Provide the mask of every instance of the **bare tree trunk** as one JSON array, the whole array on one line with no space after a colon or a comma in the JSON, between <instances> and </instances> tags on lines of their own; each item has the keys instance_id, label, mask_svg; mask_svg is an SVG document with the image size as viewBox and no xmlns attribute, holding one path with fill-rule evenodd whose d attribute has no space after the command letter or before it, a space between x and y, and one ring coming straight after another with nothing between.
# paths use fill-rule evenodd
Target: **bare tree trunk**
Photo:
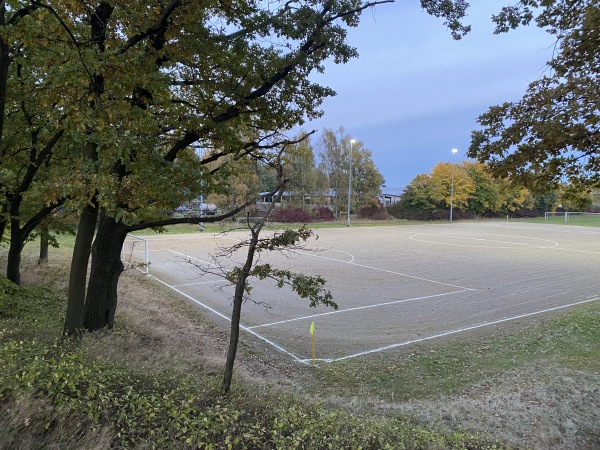
<instances>
[{"instance_id":1,"label":"bare tree trunk","mask_svg":"<svg viewBox=\"0 0 600 450\"><path fill-rule=\"evenodd\" d=\"M90 204L81 213L71 262L67 304L66 315L64 325L64 331L67 335L80 337L83 326L87 273L91 248L97 220L97 206L94 204Z\"/></svg>"},{"instance_id":2,"label":"bare tree trunk","mask_svg":"<svg viewBox=\"0 0 600 450\"><path fill-rule=\"evenodd\" d=\"M258 224L255 228L251 228L252 236L249 246L245 263L237 278L236 283L231 321L230 335L230 339L222 386L222 393L226 395L230 392L234 366L236 356L240 330L239 328L245 285L251 271L260 231L264 222L264 218L262 223Z\"/></svg>"},{"instance_id":3,"label":"bare tree trunk","mask_svg":"<svg viewBox=\"0 0 600 450\"><path fill-rule=\"evenodd\" d=\"M92 248L92 261L84 312L83 327L90 331L95 331L105 327L114 328L114 318L117 305L117 288L119 278L124 269L121 259L121 250L127 232L126 226L118 222L102 213L100 218L96 235Z\"/></svg>"},{"instance_id":4,"label":"bare tree trunk","mask_svg":"<svg viewBox=\"0 0 600 450\"><path fill-rule=\"evenodd\" d=\"M68 302L64 328L66 333L70 335L74 333L79 336L84 325L87 270L93 237L98 215L98 207L94 193L90 204L82 211L71 266L69 286ZM100 53L105 51L106 27L114 9L108 2L100 1L89 16L89 23L91 31L91 43ZM97 72L91 79L88 86L89 102L90 108L95 109L104 90L104 76ZM91 164L98 160L97 145L90 139L83 145L82 158L83 167ZM88 138L93 133L91 128L87 130Z\"/></svg>"},{"instance_id":5,"label":"bare tree trunk","mask_svg":"<svg viewBox=\"0 0 600 450\"><path fill-rule=\"evenodd\" d=\"M49 238L49 227L46 225L41 225L40 228L40 251L38 261L38 265L45 264L49 263L48 262Z\"/></svg>"},{"instance_id":6,"label":"bare tree trunk","mask_svg":"<svg viewBox=\"0 0 600 450\"><path fill-rule=\"evenodd\" d=\"M7 209L6 205L3 205L0 211L0 242L1 242L5 232L8 221L6 214L8 209Z\"/></svg>"},{"instance_id":7,"label":"bare tree trunk","mask_svg":"<svg viewBox=\"0 0 600 450\"><path fill-rule=\"evenodd\" d=\"M282 149L277 156L277 176L278 184L276 188L272 193L273 200L259 222L255 225L250 227L251 237L248 248L246 260L237 278L235 289L231 322L230 340L221 391L225 396L230 392L237 349L239 338L239 328L242 306L246 284L253 266L254 259L261 231L275 206L275 193L281 199L287 180L284 179L281 158L283 151Z\"/></svg>"},{"instance_id":8,"label":"bare tree trunk","mask_svg":"<svg viewBox=\"0 0 600 450\"><path fill-rule=\"evenodd\" d=\"M11 210L11 235L9 252L8 257L7 278L17 284L20 284L20 273L21 253L25 243L30 234L40 223L47 216L56 208L62 204L65 200L61 200L55 204L45 205L41 209L21 227L18 211L20 201L14 201Z\"/></svg>"},{"instance_id":9,"label":"bare tree trunk","mask_svg":"<svg viewBox=\"0 0 600 450\"><path fill-rule=\"evenodd\" d=\"M18 219L11 219L10 245L9 249L7 265L7 278L16 284L20 284L21 282L20 266L21 260L21 253L24 245L26 234L20 229Z\"/></svg>"}]
</instances>

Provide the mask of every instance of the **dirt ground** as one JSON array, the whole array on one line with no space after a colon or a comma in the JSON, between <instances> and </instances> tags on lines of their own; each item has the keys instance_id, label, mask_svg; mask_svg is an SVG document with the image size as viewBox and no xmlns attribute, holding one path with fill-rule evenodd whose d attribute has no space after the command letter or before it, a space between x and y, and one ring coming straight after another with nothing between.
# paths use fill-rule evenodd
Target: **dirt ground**
<instances>
[{"instance_id":1,"label":"dirt ground","mask_svg":"<svg viewBox=\"0 0 600 450\"><path fill-rule=\"evenodd\" d=\"M319 240L308 242L308 248L292 254L263 253L259 262L300 273L323 276L339 307L336 311L323 307L311 308L288 289L278 289L273 282L252 280L252 300L244 308L243 327L276 346L285 350L297 361L307 361L311 355L311 342L308 330L312 322L316 321L318 358L327 361L349 358L366 353L374 353L443 335L460 334L475 327L484 327L520 318L524 320L571 304L598 301L597 265L600 260L600 231L594 228L562 227L506 222L435 224L360 228L318 229ZM158 236L148 238L150 258L150 274L214 312L216 322L228 319L232 292L214 272L229 267L244 255L230 255L218 262L212 258L219 248L245 236L238 231L225 236L205 234Z\"/></svg>"}]
</instances>

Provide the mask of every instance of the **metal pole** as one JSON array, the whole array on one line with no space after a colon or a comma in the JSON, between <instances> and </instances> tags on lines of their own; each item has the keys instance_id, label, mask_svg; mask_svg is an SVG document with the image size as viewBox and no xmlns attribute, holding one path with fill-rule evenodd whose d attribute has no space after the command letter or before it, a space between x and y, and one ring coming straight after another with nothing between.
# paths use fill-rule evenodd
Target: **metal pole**
<instances>
[{"instance_id":1,"label":"metal pole","mask_svg":"<svg viewBox=\"0 0 600 450\"><path fill-rule=\"evenodd\" d=\"M149 257L148 240L146 239L144 239L145 247L145 275L148 275L149 273Z\"/></svg>"},{"instance_id":2,"label":"metal pole","mask_svg":"<svg viewBox=\"0 0 600 450\"><path fill-rule=\"evenodd\" d=\"M348 195L347 216L347 226L351 226L350 214L351 202L351 193L352 171L352 160L353 148L353 144L356 140L352 139L350 141L350 167L349 172L348 191Z\"/></svg>"},{"instance_id":3,"label":"metal pole","mask_svg":"<svg viewBox=\"0 0 600 450\"><path fill-rule=\"evenodd\" d=\"M451 183L450 204L450 213L449 222L452 223L453 219L452 220L453 210L453 202L454 182L454 156L457 151L457 149L452 149L452 168Z\"/></svg>"},{"instance_id":4,"label":"metal pole","mask_svg":"<svg viewBox=\"0 0 600 450\"><path fill-rule=\"evenodd\" d=\"M201 194L200 197L200 201L199 214L200 218L199 229L200 232L203 232L204 226L202 219L203 217L203 194Z\"/></svg>"}]
</instances>

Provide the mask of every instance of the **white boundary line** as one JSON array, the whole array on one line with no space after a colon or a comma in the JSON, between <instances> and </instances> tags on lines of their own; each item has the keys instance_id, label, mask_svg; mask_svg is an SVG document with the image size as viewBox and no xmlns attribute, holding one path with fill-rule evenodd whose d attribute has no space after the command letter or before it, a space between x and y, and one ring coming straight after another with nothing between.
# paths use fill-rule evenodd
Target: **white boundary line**
<instances>
[{"instance_id":1,"label":"white boundary line","mask_svg":"<svg viewBox=\"0 0 600 450\"><path fill-rule=\"evenodd\" d=\"M567 308L596 301L600 300L600 297L594 297L594 298L542 310L501 319L469 326L454 330L422 338L389 345L358 353L337 358L325 359L321 360L327 363L331 363L379 352L412 344L434 339L493 325L545 313ZM306 359L299 361L305 363L312 360Z\"/></svg>"},{"instance_id":2,"label":"white boundary line","mask_svg":"<svg viewBox=\"0 0 600 450\"><path fill-rule=\"evenodd\" d=\"M479 248L504 249L512 249L522 247L545 248L555 248L559 246L558 242L546 239L535 238L519 236L495 235L495 237L501 237L522 238L526 240L550 242L552 245L531 244L482 238L466 237L464 235L452 234L414 234L408 237L411 240L419 242L439 245L458 246L462 247ZM451 237L457 240L476 241L482 241L486 243L509 244L509 247L503 247L480 245L470 245L459 243L438 242L434 240L418 239L420 237L427 237L425 236L434 238L445 237ZM486 235L479 234L479 236L484 236ZM472 234L469 236L478 236Z\"/></svg>"},{"instance_id":3,"label":"white boundary line","mask_svg":"<svg viewBox=\"0 0 600 450\"><path fill-rule=\"evenodd\" d=\"M172 287L178 287L193 286L209 284L222 283L220 282L228 283L230 283L225 280L212 280L214 281L209 281L190 283L180 284L172 285Z\"/></svg>"},{"instance_id":4,"label":"white boundary line","mask_svg":"<svg viewBox=\"0 0 600 450\"><path fill-rule=\"evenodd\" d=\"M191 301L224 319L230 323L231 319L213 308L201 302L173 286L163 281L156 277L151 275L151 277ZM288 355L295 361L305 364L301 358L270 340L246 327L240 323L240 329L247 332L283 353Z\"/></svg>"},{"instance_id":5,"label":"white boundary line","mask_svg":"<svg viewBox=\"0 0 600 450\"><path fill-rule=\"evenodd\" d=\"M376 304L350 308L311 315L285 320L264 324L248 327L248 329L253 329L272 326L302 320L310 319L323 316L342 313L379 307L415 301L422 300L467 292L470 290L463 290L427 296L393 301Z\"/></svg>"},{"instance_id":6,"label":"white boundary line","mask_svg":"<svg viewBox=\"0 0 600 450\"><path fill-rule=\"evenodd\" d=\"M320 258L354 266L381 272L387 273L404 277L432 283L451 287L458 288L464 291L473 291L477 289L452 284L424 278L399 272L394 271L375 267L357 263L340 260L334 258L328 257L323 256L308 252L299 251L296 253L319 258Z\"/></svg>"},{"instance_id":7,"label":"white boundary line","mask_svg":"<svg viewBox=\"0 0 600 450\"><path fill-rule=\"evenodd\" d=\"M325 363L332 363L396 348L443 337L510 321L554 311L593 302L600 300L600 297L593 298L542 310L478 324L426 337L389 345L337 358L319 359L318 360ZM296 362L307 365L312 362L312 358L301 358L277 344L252 330L254 327L246 327L240 323L240 329L247 332L281 352L289 356ZM231 319L213 308L201 302L173 286L151 275L152 278L200 306L231 323Z\"/></svg>"},{"instance_id":8,"label":"white boundary line","mask_svg":"<svg viewBox=\"0 0 600 450\"><path fill-rule=\"evenodd\" d=\"M187 259L194 260L207 264L214 267L218 267L217 265L204 260L187 255L183 253L178 252L170 249L167 249L167 251L183 257Z\"/></svg>"},{"instance_id":9,"label":"white boundary line","mask_svg":"<svg viewBox=\"0 0 600 450\"><path fill-rule=\"evenodd\" d=\"M240 329L247 332L281 352L289 356L295 361L302 364L309 364L313 359L303 359L254 331L252 329L331 314L370 308L392 304L443 296L475 290L475 289L450 284L369 266L322 256L307 252L298 252L298 253L321 258L355 266L393 274L428 282L460 288L461 291L440 294L418 298L402 300L375 305L370 305L339 311L334 311L277 322L250 327L240 324ZM594 298L533 312L469 326L426 337L389 345L337 358L324 359L319 357L318 361L330 363L358 357L408 345L485 327L523 318L559 310L600 300L600 296ZM178 289L175 287L185 285L170 285L156 277L151 275L154 279L193 302L227 321L231 322L230 318ZM169 249L168 251L187 257L183 254ZM206 262L196 258L188 257L199 261ZM587 251L580 251L588 253L598 253ZM562 250L570 250L563 248L558 248ZM555 249L557 247L545 247Z\"/></svg>"}]
</instances>

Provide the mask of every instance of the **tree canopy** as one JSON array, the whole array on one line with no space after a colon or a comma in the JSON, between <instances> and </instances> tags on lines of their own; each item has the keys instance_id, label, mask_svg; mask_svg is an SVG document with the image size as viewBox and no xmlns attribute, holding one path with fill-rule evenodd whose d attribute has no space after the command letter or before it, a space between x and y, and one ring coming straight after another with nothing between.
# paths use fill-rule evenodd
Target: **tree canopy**
<instances>
[{"instance_id":1,"label":"tree canopy","mask_svg":"<svg viewBox=\"0 0 600 450\"><path fill-rule=\"evenodd\" d=\"M351 210L358 209L369 205L372 198L380 193L380 189L385 180L372 160L372 152L364 146L362 141L353 138L342 127L336 131L329 129L324 129L318 144L319 151L319 169L328 182L328 186L335 194L334 204L335 212L339 214L342 210L347 209L349 176L351 169Z\"/></svg>"},{"instance_id":2,"label":"tree canopy","mask_svg":"<svg viewBox=\"0 0 600 450\"><path fill-rule=\"evenodd\" d=\"M86 328L91 330L112 325L116 306L116 285L123 267L118 254L126 232L199 219L166 217L166 213L195 193L227 193L235 163L245 159L267 161L291 142L284 133L322 114L321 103L335 92L310 80L309 73L323 71L325 61L344 63L358 54L347 40L348 29L358 25L362 11L393 0L222 1L157 0L149 2L7 0L0 2L0 206L0 233L10 228L9 277L18 283L20 256L23 244L36 225L62 204L81 211L71 273L68 301L86 305ZM443 18L456 38L468 30L460 22L467 5L463 0L423 0L421 4L430 14ZM86 295L86 272L90 251L92 266ZM222 216L201 219L218 220L233 214L242 202Z\"/></svg>"},{"instance_id":3,"label":"tree canopy","mask_svg":"<svg viewBox=\"0 0 600 450\"><path fill-rule=\"evenodd\" d=\"M497 32L505 32L520 25L529 24L532 20L557 38L556 50L545 75L530 84L521 100L491 107L477 119L482 129L473 132L468 155L488 164L494 174L520 181L529 187L542 191L566 181L570 189L583 190L600 185L600 62L598 50L600 46L600 6L596 0L553 0L549 1L523 0L513 6L504 8L496 18Z\"/></svg>"},{"instance_id":4,"label":"tree canopy","mask_svg":"<svg viewBox=\"0 0 600 450\"><path fill-rule=\"evenodd\" d=\"M554 211L560 205L571 210L584 210L593 203L589 194L571 195L570 190L566 185L540 193L529 190L520 184L509 179L494 178L485 164L471 161L464 161L454 165L454 188L452 193L454 209L453 218L496 217L509 214L515 216L531 216L542 215L547 211ZM397 218L424 220L447 220L449 216L450 197L452 189L452 164L439 162L429 174L419 174L409 183L398 202L387 209L389 213Z\"/></svg>"}]
</instances>

